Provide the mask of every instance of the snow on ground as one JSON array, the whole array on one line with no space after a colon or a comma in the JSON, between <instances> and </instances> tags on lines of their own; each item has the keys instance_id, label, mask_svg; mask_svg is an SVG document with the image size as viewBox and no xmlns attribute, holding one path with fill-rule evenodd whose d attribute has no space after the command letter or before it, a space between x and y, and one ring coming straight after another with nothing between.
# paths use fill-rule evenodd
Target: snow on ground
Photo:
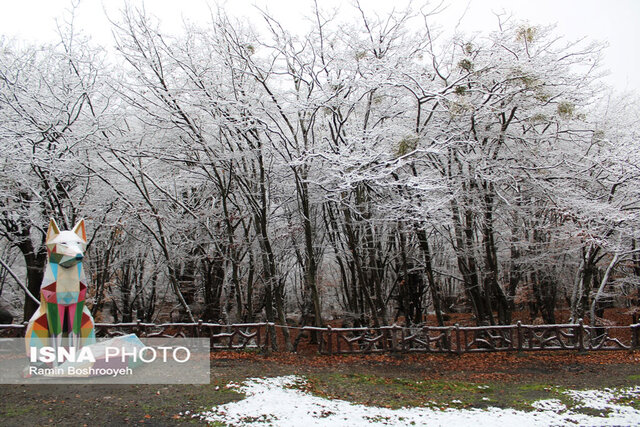
<instances>
[{"instance_id":1,"label":"snow on ground","mask_svg":"<svg viewBox=\"0 0 640 427\"><path fill-rule=\"evenodd\" d=\"M521 427L533 425L560 425L575 424L583 426L629 426L640 425L640 410L613 402L621 398L640 399L640 387L616 390L610 389L604 390L572 391L566 392L578 403L577 407L592 408L590 412L599 411L600 416L593 416L573 411L556 399L544 400L533 403L534 411L527 412L510 409L491 408L485 409L458 409L404 408L395 410L349 403L345 401L319 397L287 387L305 381L296 375L263 379L251 379L240 385L232 384L228 385L246 394L246 399L215 407L210 411L192 415L205 421L227 423L240 426L254 424L284 426L354 426L391 425L468 426L472 423L474 427L502 425L517 425Z\"/></svg>"}]
</instances>

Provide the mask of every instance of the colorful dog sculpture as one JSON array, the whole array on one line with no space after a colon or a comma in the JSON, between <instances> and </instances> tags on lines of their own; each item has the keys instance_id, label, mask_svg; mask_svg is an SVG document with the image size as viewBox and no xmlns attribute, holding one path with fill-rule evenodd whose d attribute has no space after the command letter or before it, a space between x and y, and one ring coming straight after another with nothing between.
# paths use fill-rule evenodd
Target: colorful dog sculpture
<instances>
[{"instance_id":1,"label":"colorful dog sculpture","mask_svg":"<svg viewBox=\"0 0 640 427\"><path fill-rule=\"evenodd\" d=\"M40 293L41 303L39 308L29 321L25 337L28 356L32 347L49 347L72 346L78 348L95 343L94 321L85 303L87 292L87 287L82 263L87 242L84 220L80 220L71 231L60 231L55 221L51 218L45 242L48 254L48 260Z\"/></svg>"}]
</instances>

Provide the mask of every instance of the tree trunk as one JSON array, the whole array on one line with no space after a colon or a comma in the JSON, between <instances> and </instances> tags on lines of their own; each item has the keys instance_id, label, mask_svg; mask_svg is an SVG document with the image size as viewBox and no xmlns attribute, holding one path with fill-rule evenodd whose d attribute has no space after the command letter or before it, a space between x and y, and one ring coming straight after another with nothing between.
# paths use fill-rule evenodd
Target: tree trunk
<instances>
[{"instance_id":1,"label":"tree trunk","mask_svg":"<svg viewBox=\"0 0 640 427\"><path fill-rule=\"evenodd\" d=\"M305 245L304 269L305 285L311 296L311 303L314 315L315 326L322 327L321 303L317 285L317 268L316 257L314 249L313 227L309 203L308 186L303 176L298 184L299 190L299 197L301 198L302 218L304 231Z\"/></svg>"},{"instance_id":2,"label":"tree trunk","mask_svg":"<svg viewBox=\"0 0 640 427\"><path fill-rule=\"evenodd\" d=\"M498 264L493 227L493 195L490 194L493 190L490 183L485 191L484 205L485 211L483 229L483 240L485 252L485 264L486 268L485 277L485 293L487 297L487 305L489 308L491 321L493 317L491 308L495 300L499 323L504 324L511 324L511 313L508 301L503 291L498 282Z\"/></svg>"},{"instance_id":3,"label":"tree trunk","mask_svg":"<svg viewBox=\"0 0 640 427\"><path fill-rule=\"evenodd\" d=\"M571 320L576 323L578 319L583 318L589 307L589 297L592 279L597 269L596 262L597 256L600 250L600 247L590 244L586 251L584 247L582 249L582 257L572 292L571 303L572 301L571 312Z\"/></svg>"},{"instance_id":4,"label":"tree trunk","mask_svg":"<svg viewBox=\"0 0 640 427\"><path fill-rule=\"evenodd\" d=\"M477 325L484 325L492 323L491 314L488 309L479 281L477 266L473 249L473 212L469 209L465 209L464 216L464 229L460 213L460 209L456 200L451 200L452 220L453 218L455 237L456 243L454 247L458 264L459 270L463 278L466 293L472 306L476 319Z\"/></svg>"},{"instance_id":5,"label":"tree trunk","mask_svg":"<svg viewBox=\"0 0 640 427\"><path fill-rule=\"evenodd\" d=\"M45 266L47 259L47 254L44 244L36 251L29 236L25 236L17 245L23 255L27 271L27 288L36 298L40 299L40 290L44 276ZM32 299L25 296L25 301L23 315L24 321L29 321L40 305L36 303Z\"/></svg>"},{"instance_id":6,"label":"tree trunk","mask_svg":"<svg viewBox=\"0 0 640 427\"><path fill-rule=\"evenodd\" d=\"M597 292L593 299L590 309L590 322L592 326L596 326L598 323L596 315L596 308L600 300L604 293L605 288L608 283L612 270L614 269L619 259L619 254L615 252L615 254L608 266L598 288Z\"/></svg>"},{"instance_id":7,"label":"tree trunk","mask_svg":"<svg viewBox=\"0 0 640 427\"><path fill-rule=\"evenodd\" d=\"M444 326L444 319L442 313L440 291L438 283L436 282L433 274L431 253L427 238L426 232L416 226L416 231L418 238L419 245L422 251L425 265L425 271L428 281L437 321L439 326Z\"/></svg>"},{"instance_id":8,"label":"tree trunk","mask_svg":"<svg viewBox=\"0 0 640 427\"><path fill-rule=\"evenodd\" d=\"M359 285L363 298L370 310L374 325L377 327L381 326L377 311L377 308L372 299L368 287L362 265L362 261L358 249L358 245L352 224L350 211L346 208L344 210L345 223L344 225L347 237L347 245L351 253Z\"/></svg>"}]
</instances>

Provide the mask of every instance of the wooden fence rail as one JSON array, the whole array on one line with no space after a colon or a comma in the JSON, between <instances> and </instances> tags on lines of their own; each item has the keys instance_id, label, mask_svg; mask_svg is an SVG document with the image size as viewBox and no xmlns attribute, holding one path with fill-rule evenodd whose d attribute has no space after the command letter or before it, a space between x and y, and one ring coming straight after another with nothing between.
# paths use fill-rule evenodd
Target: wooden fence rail
<instances>
[{"instance_id":1,"label":"wooden fence rail","mask_svg":"<svg viewBox=\"0 0 640 427\"><path fill-rule=\"evenodd\" d=\"M523 324L471 327L457 325L445 327L419 326L414 327L386 326L375 328L289 327L309 339L315 339L318 351L323 354L425 353L446 353L459 354L480 352L539 351L573 350L581 352L611 350L640 350L640 323L626 326L589 326L580 321L576 324L530 325ZM141 337L200 337L211 338L211 350L278 349L277 330L283 326L271 323L253 323L224 325L199 321L195 323L169 323L157 324L140 322L122 323L99 323L95 325L97 337L110 337L134 333ZM0 325L0 336L11 337L24 336L25 324Z\"/></svg>"}]
</instances>

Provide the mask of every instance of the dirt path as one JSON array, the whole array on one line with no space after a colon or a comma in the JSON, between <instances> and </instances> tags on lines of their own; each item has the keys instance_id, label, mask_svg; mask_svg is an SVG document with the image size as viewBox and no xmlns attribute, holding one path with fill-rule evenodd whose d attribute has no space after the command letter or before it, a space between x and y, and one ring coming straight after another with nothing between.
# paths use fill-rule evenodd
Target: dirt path
<instances>
[{"instance_id":1,"label":"dirt path","mask_svg":"<svg viewBox=\"0 0 640 427\"><path fill-rule=\"evenodd\" d=\"M301 356L286 354L263 355L231 353L215 353L211 361L211 384L198 386L159 385L0 385L0 424L10 426L41 425L172 425L197 421L183 415L186 410L194 411L243 398L239 394L224 387L229 381L240 382L247 378L295 374L309 377L315 392L366 403L394 406L400 402L406 405L410 397L431 398L452 398L466 389L460 384L490 384L496 392L497 405L502 395L507 403L514 398L507 392L518 387L532 392L532 399L546 384L570 388L589 388L620 387L640 384L640 353L620 352L580 355L567 353L558 353L448 355L363 356ZM429 387L416 388L415 384L428 384ZM477 405L473 399L467 405ZM390 392L395 400L389 400Z\"/></svg>"}]
</instances>

